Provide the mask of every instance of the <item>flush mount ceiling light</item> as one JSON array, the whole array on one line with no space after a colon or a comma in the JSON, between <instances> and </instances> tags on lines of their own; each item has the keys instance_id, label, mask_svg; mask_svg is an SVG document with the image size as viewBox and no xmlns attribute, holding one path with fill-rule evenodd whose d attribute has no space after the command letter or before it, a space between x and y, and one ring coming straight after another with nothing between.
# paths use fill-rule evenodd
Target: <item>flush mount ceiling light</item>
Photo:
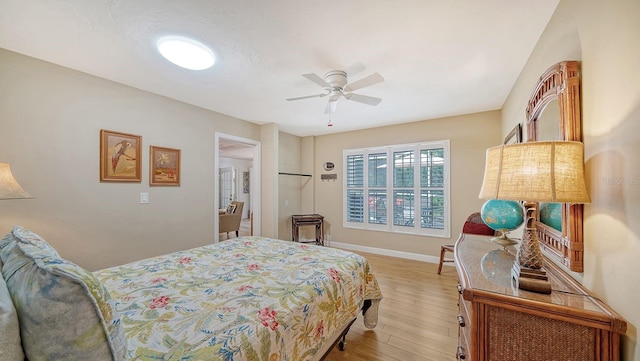
<instances>
[{"instance_id":1,"label":"flush mount ceiling light","mask_svg":"<svg viewBox=\"0 0 640 361\"><path fill-rule=\"evenodd\" d=\"M215 56L209 47L193 39L181 36L172 36L161 37L156 43L158 50L162 56L171 62L181 67L192 70L204 70L209 68L215 64Z\"/></svg>"}]
</instances>

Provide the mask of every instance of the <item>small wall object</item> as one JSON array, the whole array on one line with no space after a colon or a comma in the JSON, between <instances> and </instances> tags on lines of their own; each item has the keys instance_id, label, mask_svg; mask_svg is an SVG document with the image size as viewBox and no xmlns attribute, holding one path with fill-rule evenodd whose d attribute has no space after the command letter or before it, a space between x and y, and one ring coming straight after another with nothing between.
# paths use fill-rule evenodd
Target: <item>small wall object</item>
<instances>
[{"instance_id":1,"label":"small wall object","mask_svg":"<svg viewBox=\"0 0 640 361\"><path fill-rule=\"evenodd\" d=\"M150 175L149 184L152 186L180 186L180 150L176 149L153 146L150 146Z\"/></svg>"},{"instance_id":2,"label":"small wall object","mask_svg":"<svg viewBox=\"0 0 640 361\"><path fill-rule=\"evenodd\" d=\"M321 179L322 181L327 180L331 180L336 181L337 179L337 174L321 174Z\"/></svg>"},{"instance_id":3,"label":"small wall object","mask_svg":"<svg viewBox=\"0 0 640 361\"><path fill-rule=\"evenodd\" d=\"M333 170L335 166L333 162L325 162L323 165L324 170L329 171Z\"/></svg>"},{"instance_id":4,"label":"small wall object","mask_svg":"<svg viewBox=\"0 0 640 361\"><path fill-rule=\"evenodd\" d=\"M105 182L141 182L141 148L142 138L141 136L100 129L100 181Z\"/></svg>"}]
</instances>

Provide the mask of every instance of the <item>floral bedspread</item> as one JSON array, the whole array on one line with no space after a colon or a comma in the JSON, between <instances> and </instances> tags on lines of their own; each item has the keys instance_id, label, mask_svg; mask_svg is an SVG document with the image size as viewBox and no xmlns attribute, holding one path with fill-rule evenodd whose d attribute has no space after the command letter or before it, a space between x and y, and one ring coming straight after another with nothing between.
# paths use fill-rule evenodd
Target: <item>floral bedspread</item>
<instances>
[{"instance_id":1,"label":"floral bedspread","mask_svg":"<svg viewBox=\"0 0 640 361\"><path fill-rule=\"evenodd\" d=\"M219 243L139 261L129 264L99 271L94 273L105 285L116 302L116 308L120 313L128 344L128 360L286 360L290 361L317 360L358 313L366 299L373 300L375 307L382 296L366 259L356 254L336 249L258 237L241 237ZM368 328L376 325L370 316L365 322ZM377 317L377 309L370 313Z\"/></svg>"}]
</instances>

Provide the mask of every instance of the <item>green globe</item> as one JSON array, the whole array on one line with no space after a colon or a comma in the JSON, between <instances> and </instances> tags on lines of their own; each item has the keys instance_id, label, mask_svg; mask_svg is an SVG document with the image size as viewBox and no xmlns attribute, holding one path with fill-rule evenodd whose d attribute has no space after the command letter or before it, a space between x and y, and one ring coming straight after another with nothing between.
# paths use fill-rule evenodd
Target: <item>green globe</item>
<instances>
[{"instance_id":1,"label":"green globe","mask_svg":"<svg viewBox=\"0 0 640 361\"><path fill-rule=\"evenodd\" d=\"M486 225L493 229L504 233L516 229L523 223L524 219L523 210L519 203L515 201L505 200L489 200L482 206L481 213L481 217Z\"/></svg>"}]
</instances>

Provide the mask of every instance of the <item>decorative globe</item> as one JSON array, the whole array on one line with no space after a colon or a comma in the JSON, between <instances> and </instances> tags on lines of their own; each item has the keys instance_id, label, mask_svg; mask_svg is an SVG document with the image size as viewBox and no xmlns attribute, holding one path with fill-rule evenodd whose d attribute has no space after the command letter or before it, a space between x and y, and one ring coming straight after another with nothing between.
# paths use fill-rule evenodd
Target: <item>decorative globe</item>
<instances>
[{"instance_id":1,"label":"decorative globe","mask_svg":"<svg viewBox=\"0 0 640 361\"><path fill-rule=\"evenodd\" d=\"M550 226L559 231L562 231L562 203L540 203L539 206L540 222L549 226Z\"/></svg>"},{"instance_id":2,"label":"decorative globe","mask_svg":"<svg viewBox=\"0 0 640 361\"><path fill-rule=\"evenodd\" d=\"M484 223L491 228L502 233L502 236L494 238L493 241L505 247L516 243L515 241L506 237L506 233L519 227L524 221L524 215L523 210L519 203L515 201L505 200L488 200L483 206L481 210L481 217Z\"/></svg>"}]
</instances>

